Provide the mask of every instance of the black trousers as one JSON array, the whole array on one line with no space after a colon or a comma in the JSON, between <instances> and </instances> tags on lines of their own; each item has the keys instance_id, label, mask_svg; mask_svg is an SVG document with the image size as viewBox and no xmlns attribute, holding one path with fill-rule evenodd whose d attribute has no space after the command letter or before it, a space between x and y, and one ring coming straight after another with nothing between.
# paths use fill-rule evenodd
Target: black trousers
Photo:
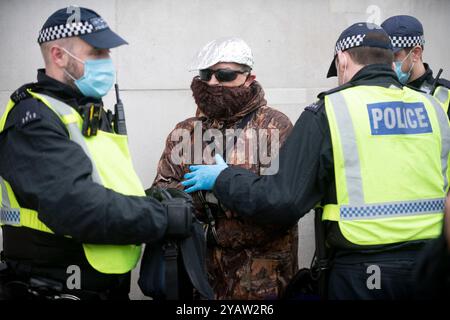
<instances>
[{"instance_id":1,"label":"black trousers","mask_svg":"<svg viewBox=\"0 0 450 320\"><path fill-rule=\"evenodd\" d=\"M414 287L414 268L417 256L419 252L417 249L413 251L384 253L378 254L349 254L335 259L329 275L328 298L332 300L404 300L412 298Z\"/></svg>"}]
</instances>

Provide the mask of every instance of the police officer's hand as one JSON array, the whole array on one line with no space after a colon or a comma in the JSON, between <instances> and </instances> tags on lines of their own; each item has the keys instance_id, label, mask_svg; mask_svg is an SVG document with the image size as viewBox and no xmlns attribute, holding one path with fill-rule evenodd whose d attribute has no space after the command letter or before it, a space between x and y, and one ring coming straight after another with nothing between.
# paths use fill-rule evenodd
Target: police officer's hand
<instances>
[{"instance_id":1,"label":"police officer's hand","mask_svg":"<svg viewBox=\"0 0 450 320\"><path fill-rule=\"evenodd\" d=\"M195 219L192 197L182 190L171 188L163 188L155 186L146 190L146 195L159 200L166 210L168 222L166 234L166 238L175 239L183 239L189 237L192 231L192 223L197 220Z\"/></svg>"},{"instance_id":2,"label":"police officer's hand","mask_svg":"<svg viewBox=\"0 0 450 320\"><path fill-rule=\"evenodd\" d=\"M145 191L146 195L150 197L154 198L161 202L162 201L168 199L172 198L171 197L170 193L168 193L167 189L162 188L157 186L154 186L146 190Z\"/></svg>"},{"instance_id":3,"label":"police officer's hand","mask_svg":"<svg viewBox=\"0 0 450 320\"><path fill-rule=\"evenodd\" d=\"M152 186L152 187L146 190L145 191L146 195L150 197L152 197L160 201L166 200L174 198L181 198L191 202L193 201L191 196L189 194L182 190L174 188L163 188L156 186Z\"/></svg>"},{"instance_id":4,"label":"police officer's hand","mask_svg":"<svg viewBox=\"0 0 450 320\"><path fill-rule=\"evenodd\" d=\"M215 156L216 164L214 165L202 165L190 166L191 172L185 174L184 178L187 179L181 183L184 187L190 187L184 191L191 193L196 191L203 190L209 191L213 189L216 180L219 175L222 171L228 167L224 160L220 155L216 154Z\"/></svg>"},{"instance_id":5,"label":"police officer's hand","mask_svg":"<svg viewBox=\"0 0 450 320\"><path fill-rule=\"evenodd\" d=\"M169 188L165 190L169 193L172 198L179 198L184 199L189 202L193 202L191 195L189 195L186 191L174 188Z\"/></svg>"}]
</instances>

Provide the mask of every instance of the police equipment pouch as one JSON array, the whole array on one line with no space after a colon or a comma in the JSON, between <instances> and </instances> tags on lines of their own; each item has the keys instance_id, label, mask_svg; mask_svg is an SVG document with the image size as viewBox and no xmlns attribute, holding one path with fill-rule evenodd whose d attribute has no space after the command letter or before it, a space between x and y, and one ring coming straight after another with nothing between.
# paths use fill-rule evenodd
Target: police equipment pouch
<instances>
[{"instance_id":1,"label":"police equipment pouch","mask_svg":"<svg viewBox=\"0 0 450 320\"><path fill-rule=\"evenodd\" d=\"M166 235L171 238L181 239L185 238L189 236L191 232L192 221L193 215L193 209L192 204L181 198L174 198L172 199L164 200L160 203L165 207L167 212L168 224L167 228Z\"/></svg>"},{"instance_id":2,"label":"police equipment pouch","mask_svg":"<svg viewBox=\"0 0 450 320\"><path fill-rule=\"evenodd\" d=\"M100 125L100 121L103 109L103 105L100 103L89 103L85 105L79 106L79 112L83 119L82 130L82 134L87 137L94 136L96 135Z\"/></svg>"}]
</instances>

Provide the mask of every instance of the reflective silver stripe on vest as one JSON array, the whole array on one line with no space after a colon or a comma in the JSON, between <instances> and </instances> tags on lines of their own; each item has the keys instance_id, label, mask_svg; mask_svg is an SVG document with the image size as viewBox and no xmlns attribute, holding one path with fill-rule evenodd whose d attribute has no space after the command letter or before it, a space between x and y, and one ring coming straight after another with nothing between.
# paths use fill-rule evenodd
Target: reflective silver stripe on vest
<instances>
[{"instance_id":1,"label":"reflective silver stripe on vest","mask_svg":"<svg viewBox=\"0 0 450 320\"><path fill-rule=\"evenodd\" d=\"M20 223L20 209L12 209L10 204L10 200L8 194L3 178L0 175L0 186L2 190L2 199L0 211L0 224L9 225L19 225Z\"/></svg>"},{"instance_id":2,"label":"reflective silver stripe on vest","mask_svg":"<svg viewBox=\"0 0 450 320\"><path fill-rule=\"evenodd\" d=\"M345 174L349 204L340 206L340 217L342 220L369 219L375 219L391 217L408 216L423 214L428 214L443 213L445 198L392 202L388 203L366 204L364 200L361 171L357 142L352 120L350 114L349 108L342 93L337 92L328 96L332 103L337 124L337 128L340 136L343 154ZM450 150L450 130L445 112L432 96L422 94L429 99L436 111L441 134L442 151L441 155L442 173L444 180L445 191L448 184L446 172L447 168L448 155Z\"/></svg>"},{"instance_id":3,"label":"reflective silver stripe on vest","mask_svg":"<svg viewBox=\"0 0 450 320\"><path fill-rule=\"evenodd\" d=\"M347 188L348 192L349 204L357 206L358 205L364 205L364 199L360 163L355 133L353 124L347 104L344 97L341 92L337 92L330 95L329 98L333 106L341 142L343 154Z\"/></svg>"},{"instance_id":4,"label":"reflective silver stripe on vest","mask_svg":"<svg viewBox=\"0 0 450 320\"><path fill-rule=\"evenodd\" d=\"M341 206L340 213L341 211L341 219L346 220L365 219L363 220L402 216L407 216L442 213L444 209L445 200L442 198L438 199L430 199L413 201L385 203L380 204L357 206Z\"/></svg>"},{"instance_id":5,"label":"reflective silver stripe on vest","mask_svg":"<svg viewBox=\"0 0 450 320\"><path fill-rule=\"evenodd\" d=\"M447 175L448 163L450 148L450 129L448 121L448 116L442 108L438 103L433 97L429 95L423 94L423 96L427 98L433 106L436 112L438 123L439 123L442 149L441 150L441 161L442 173L444 180L444 187L443 189L445 193L447 191L448 183Z\"/></svg>"},{"instance_id":6,"label":"reflective silver stripe on vest","mask_svg":"<svg viewBox=\"0 0 450 320\"><path fill-rule=\"evenodd\" d=\"M2 198L1 207L5 207L10 208L10 202L8 194L6 187L6 185L4 182L3 178L0 175L0 184L2 191Z\"/></svg>"},{"instance_id":7,"label":"reflective silver stripe on vest","mask_svg":"<svg viewBox=\"0 0 450 320\"><path fill-rule=\"evenodd\" d=\"M445 88L447 87L442 87L437 88L439 89L438 93L435 97L443 104L446 102L449 96L449 89Z\"/></svg>"},{"instance_id":8,"label":"reflective silver stripe on vest","mask_svg":"<svg viewBox=\"0 0 450 320\"><path fill-rule=\"evenodd\" d=\"M85 139L80 130L77 123L71 123L66 125L70 135L72 141L76 142L84 151L91 161L92 167L92 177L93 181L97 183L102 185L102 181L88 148L86 144ZM43 94L38 94L47 100L50 104L53 109L57 111L60 116L65 116L72 115L73 108L66 104L60 101L48 96Z\"/></svg>"}]
</instances>

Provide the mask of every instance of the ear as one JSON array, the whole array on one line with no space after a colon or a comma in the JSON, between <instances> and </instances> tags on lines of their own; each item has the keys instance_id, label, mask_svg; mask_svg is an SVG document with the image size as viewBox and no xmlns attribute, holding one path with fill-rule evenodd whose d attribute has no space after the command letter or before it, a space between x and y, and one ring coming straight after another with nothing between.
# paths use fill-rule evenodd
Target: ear
<instances>
[{"instance_id":1,"label":"ear","mask_svg":"<svg viewBox=\"0 0 450 320\"><path fill-rule=\"evenodd\" d=\"M423 50L421 46L417 46L412 49L413 60L415 62L420 61L422 60L422 56Z\"/></svg>"},{"instance_id":2,"label":"ear","mask_svg":"<svg viewBox=\"0 0 450 320\"><path fill-rule=\"evenodd\" d=\"M340 51L337 54L337 71L339 71L339 74L343 74L346 68L348 68L347 63L348 65L348 58L346 57L344 52Z\"/></svg>"},{"instance_id":3,"label":"ear","mask_svg":"<svg viewBox=\"0 0 450 320\"><path fill-rule=\"evenodd\" d=\"M245 83L244 82L244 87L249 87L256 79L256 75L252 74L250 74L247 79Z\"/></svg>"},{"instance_id":4,"label":"ear","mask_svg":"<svg viewBox=\"0 0 450 320\"><path fill-rule=\"evenodd\" d=\"M57 46L52 46L50 49L50 57L52 62L59 67L64 68L67 66L69 59L68 55L67 55L61 47Z\"/></svg>"}]
</instances>

